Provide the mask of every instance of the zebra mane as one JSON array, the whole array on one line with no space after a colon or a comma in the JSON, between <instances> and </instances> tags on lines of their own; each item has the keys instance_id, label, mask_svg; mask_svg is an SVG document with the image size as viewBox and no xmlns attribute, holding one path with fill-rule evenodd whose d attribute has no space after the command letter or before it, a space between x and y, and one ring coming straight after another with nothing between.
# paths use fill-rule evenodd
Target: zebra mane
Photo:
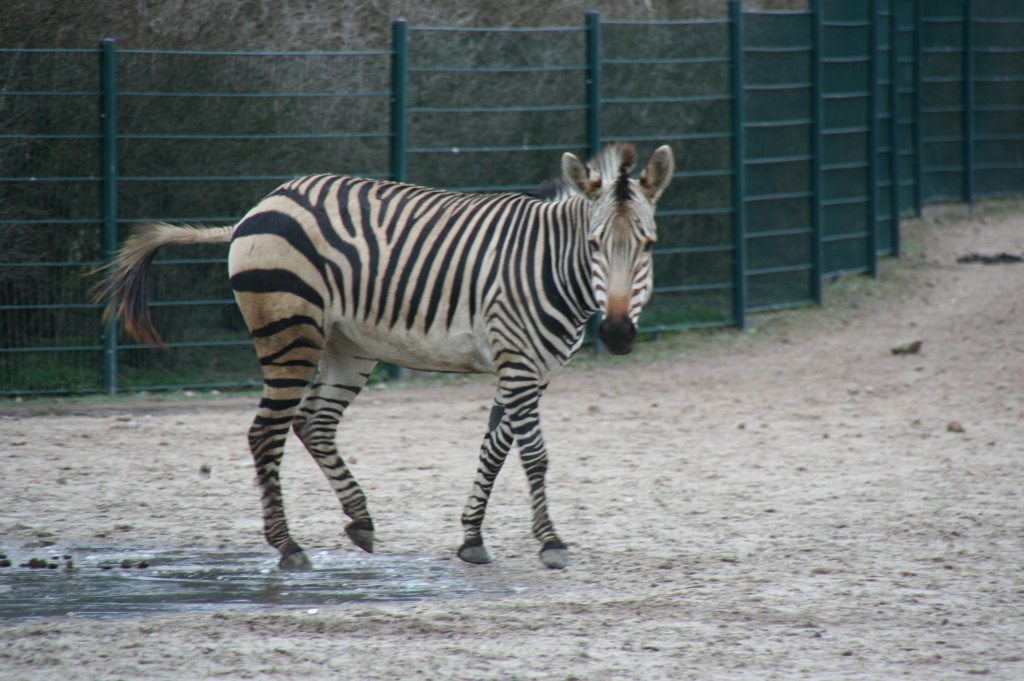
<instances>
[{"instance_id":1,"label":"zebra mane","mask_svg":"<svg viewBox=\"0 0 1024 681\"><path fill-rule=\"evenodd\" d=\"M601 153L587 162L587 167L595 171L606 181L614 177L616 198L623 203L632 199L632 186L629 181L631 171L636 163L636 149L632 143L613 143L605 146ZM560 177L556 179L545 180L533 195L545 201L562 201L575 195L575 191Z\"/></svg>"}]
</instances>

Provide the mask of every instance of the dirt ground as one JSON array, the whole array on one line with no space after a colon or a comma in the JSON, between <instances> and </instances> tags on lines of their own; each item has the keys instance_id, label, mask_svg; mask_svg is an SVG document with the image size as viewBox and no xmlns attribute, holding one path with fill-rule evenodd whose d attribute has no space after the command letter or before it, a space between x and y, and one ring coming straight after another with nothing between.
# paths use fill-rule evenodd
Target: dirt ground
<instances>
[{"instance_id":1,"label":"dirt ground","mask_svg":"<svg viewBox=\"0 0 1024 681\"><path fill-rule=\"evenodd\" d=\"M438 561L487 592L406 602L363 602L308 608L218 609L168 615L0 621L0 679L626 679L1021 679L1024 670L1024 264L957 264L961 254L1024 253L1024 212L993 208L971 221L945 213L912 228L904 264L886 264L879 283L855 277L831 287L828 309L756 316L749 331L664 338L627 359L583 360L555 380L542 405L551 460L549 488L553 517L572 551L572 565L562 572L543 569L531 536L525 479L513 458L498 482L485 529L494 564L465 566L453 557L460 540L459 513L471 484L492 390L489 381L471 380L367 391L351 408L340 438L376 514L378 556L408 555ZM82 542L265 551L245 435L254 408L248 399L171 404L55 406L1 405L0 546L25 551L42 540L59 548ZM291 443L282 475L293 532L309 551L355 552L342 533L344 518L310 457ZM920 352L896 356L890 349L920 340ZM19 568L0 570L2 586Z\"/></svg>"}]
</instances>

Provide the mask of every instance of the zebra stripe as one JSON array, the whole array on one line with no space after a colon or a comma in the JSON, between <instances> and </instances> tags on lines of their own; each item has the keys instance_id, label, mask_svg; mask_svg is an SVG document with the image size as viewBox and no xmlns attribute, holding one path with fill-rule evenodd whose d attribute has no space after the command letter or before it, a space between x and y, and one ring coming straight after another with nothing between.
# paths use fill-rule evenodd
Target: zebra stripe
<instances>
[{"instance_id":1,"label":"zebra stripe","mask_svg":"<svg viewBox=\"0 0 1024 681\"><path fill-rule=\"evenodd\" d=\"M541 544L541 560L549 567L565 567L569 556L548 515L545 482L548 460L539 417L539 401L551 378L579 349L586 320L597 310L604 316L599 332L612 353L631 350L639 314L651 291L651 246L656 239L653 207L673 176L674 160L668 146L657 149L638 180L629 176L636 157L632 145L613 145L588 166L569 153L562 156L563 179L543 198L518 194L472 195L382 181L331 175L306 176L282 185L252 209L232 230L150 225L129 238L97 294L112 297L107 314L119 316L135 336L147 342L161 342L147 312L142 285L155 250L169 243L230 242L228 270L235 297L252 336L264 375L264 393L248 435L262 493L265 539L280 552L282 569L307 569L310 563L288 530L278 473L287 432L291 427L324 472L350 521L345 530L355 545L373 550L373 526L364 493L335 448L335 429L380 360L421 370L495 373L498 385L474 483L462 516L464 542L458 555L471 563L490 562L481 529L492 486L513 444L519 448L530 489L534 534Z\"/></svg>"}]
</instances>

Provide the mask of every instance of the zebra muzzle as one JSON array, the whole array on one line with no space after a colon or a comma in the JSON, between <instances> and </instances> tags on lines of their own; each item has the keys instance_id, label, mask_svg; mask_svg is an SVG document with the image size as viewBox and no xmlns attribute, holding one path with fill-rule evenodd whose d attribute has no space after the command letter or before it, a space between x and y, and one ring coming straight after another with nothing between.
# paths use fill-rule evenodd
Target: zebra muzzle
<instances>
[{"instance_id":1,"label":"zebra muzzle","mask_svg":"<svg viewBox=\"0 0 1024 681\"><path fill-rule=\"evenodd\" d=\"M599 325L597 330L598 336L612 354L621 355L628 354L632 350L637 334L637 329L632 320L624 316L619 318L611 317L605 317Z\"/></svg>"}]
</instances>

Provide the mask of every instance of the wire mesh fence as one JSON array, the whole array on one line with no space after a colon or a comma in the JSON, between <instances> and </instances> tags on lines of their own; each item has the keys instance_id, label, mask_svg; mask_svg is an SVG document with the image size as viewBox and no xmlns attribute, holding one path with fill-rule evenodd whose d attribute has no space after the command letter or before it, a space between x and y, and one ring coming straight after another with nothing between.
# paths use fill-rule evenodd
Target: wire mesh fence
<instances>
[{"instance_id":1,"label":"wire mesh fence","mask_svg":"<svg viewBox=\"0 0 1024 681\"><path fill-rule=\"evenodd\" d=\"M95 50L0 49L0 395L257 385L261 375L227 282L224 249L167 250L154 265L150 282L155 321L169 342L166 351L139 346L103 322L83 274L107 262L132 223L155 221L230 224L284 179L324 170L471 191L529 191L556 174L562 151L592 155L607 141L637 142L641 157L663 142L673 145L680 162L674 182L660 203L655 295L642 320L645 331L744 324L748 312L820 302L822 278L844 272L874 273L878 256L899 252L899 215L920 211L923 203L1024 193L1024 7L1011 0L874 0L862 3L814 0L806 11L744 11L737 1L723 19L661 22L603 21L591 14L579 26L497 29L394 25L392 50L368 52L196 52L121 50L108 41Z\"/></svg>"}]
</instances>

